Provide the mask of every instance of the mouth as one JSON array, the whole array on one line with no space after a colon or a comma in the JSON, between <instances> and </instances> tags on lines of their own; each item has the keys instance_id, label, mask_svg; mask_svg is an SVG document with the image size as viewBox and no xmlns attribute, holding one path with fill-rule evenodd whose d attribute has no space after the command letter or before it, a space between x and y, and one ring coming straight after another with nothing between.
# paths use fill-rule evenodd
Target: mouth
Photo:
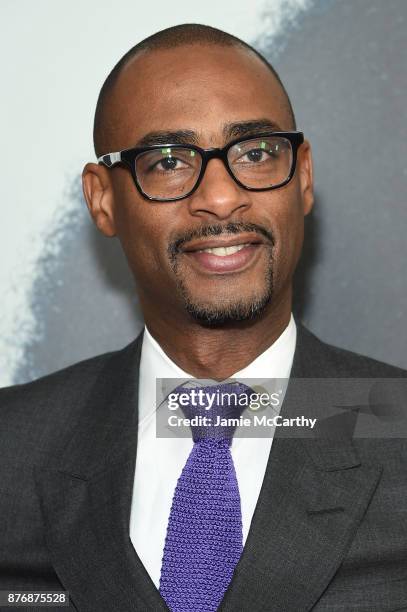
<instances>
[{"instance_id":1,"label":"mouth","mask_svg":"<svg viewBox=\"0 0 407 612\"><path fill-rule=\"evenodd\" d=\"M182 247L182 252L186 257L203 271L214 273L225 273L241 271L251 265L259 255L266 245L265 241L257 234L240 234L227 237L212 237L211 239L191 241Z\"/></svg>"}]
</instances>

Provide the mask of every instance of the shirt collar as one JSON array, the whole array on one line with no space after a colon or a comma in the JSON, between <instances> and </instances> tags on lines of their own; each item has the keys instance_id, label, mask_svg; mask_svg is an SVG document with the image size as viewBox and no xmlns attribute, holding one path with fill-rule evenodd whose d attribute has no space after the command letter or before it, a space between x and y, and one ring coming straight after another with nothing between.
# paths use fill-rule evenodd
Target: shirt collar
<instances>
[{"instance_id":1,"label":"shirt collar","mask_svg":"<svg viewBox=\"0 0 407 612\"><path fill-rule=\"evenodd\" d=\"M139 422L155 411L156 403L156 379L163 379L168 378L179 379L177 384L181 384L193 376L180 368L164 351L145 326L144 330L140 366L139 391ZM259 379L282 378L289 378L296 344L296 325L292 314L286 328L274 343L243 369L233 374L230 378L246 379L255 378Z\"/></svg>"}]
</instances>

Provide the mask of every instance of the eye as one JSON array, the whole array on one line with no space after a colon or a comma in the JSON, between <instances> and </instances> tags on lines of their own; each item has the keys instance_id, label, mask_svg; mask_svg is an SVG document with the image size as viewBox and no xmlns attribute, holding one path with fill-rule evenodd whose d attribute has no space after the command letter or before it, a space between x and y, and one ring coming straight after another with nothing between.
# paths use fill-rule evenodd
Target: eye
<instances>
[{"instance_id":1,"label":"eye","mask_svg":"<svg viewBox=\"0 0 407 612\"><path fill-rule=\"evenodd\" d=\"M255 148L246 152L242 157L244 158L246 157L248 161L253 162L259 162L266 161L270 156L269 152L267 152L264 150L259 148Z\"/></svg>"},{"instance_id":2,"label":"eye","mask_svg":"<svg viewBox=\"0 0 407 612\"><path fill-rule=\"evenodd\" d=\"M171 156L162 159L157 162L151 166L151 170L156 170L165 172L179 170L186 167L186 165L181 159Z\"/></svg>"},{"instance_id":3,"label":"eye","mask_svg":"<svg viewBox=\"0 0 407 612\"><path fill-rule=\"evenodd\" d=\"M269 164L273 161L278 159L281 154L281 145L277 142L262 140L254 140L252 141L246 141L238 144L230 151L229 158L232 163L237 164L250 164L254 165L263 164Z\"/></svg>"}]
</instances>

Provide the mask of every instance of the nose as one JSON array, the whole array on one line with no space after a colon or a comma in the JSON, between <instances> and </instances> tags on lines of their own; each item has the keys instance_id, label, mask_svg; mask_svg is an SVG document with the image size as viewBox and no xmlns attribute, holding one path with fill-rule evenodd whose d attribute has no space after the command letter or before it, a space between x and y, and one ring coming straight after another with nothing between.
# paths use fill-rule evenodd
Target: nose
<instances>
[{"instance_id":1,"label":"nose","mask_svg":"<svg viewBox=\"0 0 407 612\"><path fill-rule=\"evenodd\" d=\"M188 200L189 211L192 215L197 216L221 220L226 219L234 215L237 211L241 212L250 207L250 193L239 186L230 175L221 159L212 159L208 161L204 175L200 184L197 189Z\"/></svg>"}]
</instances>

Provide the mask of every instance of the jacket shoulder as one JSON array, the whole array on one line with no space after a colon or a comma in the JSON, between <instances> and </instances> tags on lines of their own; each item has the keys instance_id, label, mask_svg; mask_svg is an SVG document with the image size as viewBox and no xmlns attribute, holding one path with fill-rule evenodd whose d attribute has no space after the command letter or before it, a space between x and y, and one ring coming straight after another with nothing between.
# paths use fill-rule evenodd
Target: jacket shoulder
<instances>
[{"instance_id":1,"label":"jacket shoulder","mask_svg":"<svg viewBox=\"0 0 407 612\"><path fill-rule=\"evenodd\" d=\"M297 322L297 348L298 352L297 359L303 364L310 360L313 362L313 369L318 376L318 371L322 377L333 376L355 378L355 377L366 378L407 378L407 370L375 359L371 357L355 352L324 342L302 324Z\"/></svg>"},{"instance_id":2,"label":"jacket shoulder","mask_svg":"<svg viewBox=\"0 0 407 612\"><path fill-rule=\"evenodd\" d=\"M26 383L9 386L0 389L0 410L4 409L7 405L16 401L20 403L34 400L39 401L49 399L54 393L59 394L61 399L65 391L69 389L71 393L81 389L82 394L84 386L93 382L105 365L118 351L113 351L86 359L32 381Z\"/></svg>"},{"instance_id":3,"label":"jacket shoulder","mask_svg":"<svg viewBox=\"0 0 407 612\"><path fill-rule=\"evenodd\" d=\"M141 336L121 350L105 353L82 361L33 381L0 389L0 447L16 454L19 445L23 449L28 443L34 448L37 443L43 444L45 440L51 441L51 445L58 444L57 436L64 436L73 431L95 387L105 388L109 383L108 377L114 380L126 367L133 366L133 357L141 345Z\"/></svg>"}]
</instances>

